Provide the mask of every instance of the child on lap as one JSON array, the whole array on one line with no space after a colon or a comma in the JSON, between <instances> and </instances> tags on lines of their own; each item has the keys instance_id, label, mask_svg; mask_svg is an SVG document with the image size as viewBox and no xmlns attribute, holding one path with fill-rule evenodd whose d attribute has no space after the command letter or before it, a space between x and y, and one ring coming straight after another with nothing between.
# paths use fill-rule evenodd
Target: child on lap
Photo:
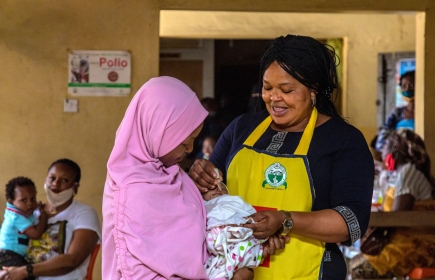
<instances>
[{"instance_id":1,"label":"child on lap","mask_svg":"<svg viewBox=\"0 0 435 280\"><path fill-rule=\"evenodd\" d=\"M7 202L3 221L0 232L0 267L5 266L20 266L28 264L25 259L29 238L34 239L39 238L45 230L47 225L47 215L44 210L44 206L41 202L37 203L36 198L36 187L32 180L24 177L17 177L10 180L6 185L5 193ZM35 218L33 213L36 209L40 210L39 223L35 225Z\"/></svg>"}]
</instances>

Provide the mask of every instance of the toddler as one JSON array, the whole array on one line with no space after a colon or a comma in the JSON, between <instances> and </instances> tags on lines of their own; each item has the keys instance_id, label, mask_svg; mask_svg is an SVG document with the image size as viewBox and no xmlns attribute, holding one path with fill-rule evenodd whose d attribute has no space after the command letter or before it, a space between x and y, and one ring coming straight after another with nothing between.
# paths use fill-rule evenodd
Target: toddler
<instances>
[{"instance_id":1,"label":"toddler","mask_svg":"<svg viewBox=\"0 0 435 280\"><path fill-rule=\"evenodd\" d=\"M223 183L220 183L220 187L202 194L205 203L207 214L207 229L206 238L207 248L210 255L205 265L206 271L210 279L219 278L231 279L235 271L243 267L248 267L253 268L258 266L261 262L263 255L263 248L262 244L265 240L256 239L253 235L252 229L246 228L240 225L252 222L252 220L244 218L256 212L254 208L243 200L240 196L230 196L226 187Z\"/></svg>"},{"instance_id":2,"label":"toddler","mask_svg":"<svg viewBox=\"0 0 435 280\"><path fill-rule=\"evenodd\" d=\"M215 137L211 136L206 136L203 141L202 144L202 150L203 158L207 159L207 161L210 157L212 153L217 141Z\"/></svg>"},{"instance_id":3,"label":"toddler","mask_svg":"<svg viewBox=\"0 0 435 280\"><path fill-rule=\"evenodd\" d=\"M5 266L20 266L28 264L25 259L29 238L36 239L42 235L47 225L47 215L44 210L44 206L41 202L37 203L36 198L36 188L33 181L24 177L17 177L10 180L6 185L5 194L6 192L6 206L3 223L1 227L0 236L0 267ZM39 223L35 225L35 218L33 213L37 208L40 212Z\"/></svg>"}]
</instances>

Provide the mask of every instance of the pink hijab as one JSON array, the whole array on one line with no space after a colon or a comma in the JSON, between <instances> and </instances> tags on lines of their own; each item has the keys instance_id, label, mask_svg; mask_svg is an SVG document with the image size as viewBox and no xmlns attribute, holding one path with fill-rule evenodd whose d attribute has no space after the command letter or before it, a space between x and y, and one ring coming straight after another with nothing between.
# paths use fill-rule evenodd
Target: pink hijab
<instances>
[{"instance_id":1,"label":"pink hijab","mask_svg":"<svg viewBox=\"0 0 435 280\"><path fill-rule=\"evenodd\" d=\"M204 120L208 113L202 106L195 94L187 85L172 77L155 77L143 85L133 98L117 131L114 147L107 163L108 173L104 191L103 206L102 279L157 279L161 278L172 279L207 279L203 265L207 257L204 244L206 215L202 198L194 183L178 165L164 167L159 158L171 151L187 138Z\"/></svg>"}]
</instances>

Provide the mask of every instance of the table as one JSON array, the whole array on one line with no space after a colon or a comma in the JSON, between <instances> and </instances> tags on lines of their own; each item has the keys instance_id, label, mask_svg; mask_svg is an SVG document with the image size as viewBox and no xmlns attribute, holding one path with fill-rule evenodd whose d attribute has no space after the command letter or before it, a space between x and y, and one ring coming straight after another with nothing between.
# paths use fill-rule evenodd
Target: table
<instances>
[{"instance_id":1,"label":"table","mask_svg":"<svg viewBox=\"0 0 435 280\"><path fill-rule=\"evenodd\" d=\"M409 227L426 226L435 227L435 211L399 211L395 212L371 212L369 226L378 227Z\"/></svg>"}]
</instances>

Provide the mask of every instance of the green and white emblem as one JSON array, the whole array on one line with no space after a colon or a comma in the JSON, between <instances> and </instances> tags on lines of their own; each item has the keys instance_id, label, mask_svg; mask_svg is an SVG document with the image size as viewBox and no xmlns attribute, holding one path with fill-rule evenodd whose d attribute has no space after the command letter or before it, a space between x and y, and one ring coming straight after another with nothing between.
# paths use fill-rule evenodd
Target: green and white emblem
<instances>
[{"instance_id":1,"label":"green and white emblem","mask_svg":"<svg viewBox=\"0 0 435 280\"><path fill-rule=\"evenodd\" d=\"M265 179L262 184L262 187L265 187L266 183L272 187L277 188L283 185L286 190L287 186L286 181L287 175L286 171L284 167L284 166L277 162L275 163L270 165L266 170L264 174Z\"/></svg>"}]
</instances>

